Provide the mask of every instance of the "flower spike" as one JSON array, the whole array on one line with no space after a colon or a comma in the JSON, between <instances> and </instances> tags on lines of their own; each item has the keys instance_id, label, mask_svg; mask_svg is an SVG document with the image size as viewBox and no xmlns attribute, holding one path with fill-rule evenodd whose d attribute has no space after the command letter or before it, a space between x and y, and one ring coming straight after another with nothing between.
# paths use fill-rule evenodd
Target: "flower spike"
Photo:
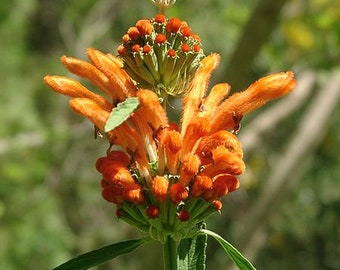
<instances>
[{"instance_id":1,"label":"flower spike","mask_svg":"<svg viewBox=\"0 0 340 270\"><path fill-rule=\"evenodd\" d=\"M236 135L242 117L273 99L286 95L294 89L296 84L292 71L273 74L258 80L242 92L236 93L228 97L230 86L226 83L217 84L208 92L209 81L213 71L218 67L220 56L214 53L204 57L199 36L194 34L186 22L176 18L167 19L163 14L157 14L153 19L141 19L122 36L122 43L118 48L118 56L103 53L92 48L87 49L88 62L76 58L63 56L60 61L71 72L93 83L105 95L95 94L76 80L61 76L45 76L44 82L55 91L70 97L69 105L77 113L87 118L95 125L95 129L105 134L110 146L105 156L99 158L95 165L102 177L100 183L103 199L117 206L116 216L162 242L169 236L179 239L191 236L197 225L212 213L220 212L222 208L221 198L238 189L240 185L237 176L243 173L245 169L242 147ZM168 95L176 97L183 97L183 108L180 124L170 123L167 114L165 101ZM173 1L154 0L160 5L170 5ZM109 123L110 128L105 129Z\"/></svg>"}]
</instances>

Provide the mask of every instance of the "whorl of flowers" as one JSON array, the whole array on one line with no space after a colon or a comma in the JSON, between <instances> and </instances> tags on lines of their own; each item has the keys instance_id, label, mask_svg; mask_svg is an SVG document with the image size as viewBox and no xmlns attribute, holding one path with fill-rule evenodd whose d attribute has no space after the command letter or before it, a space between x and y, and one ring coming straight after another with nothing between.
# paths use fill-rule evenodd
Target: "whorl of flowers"
<instances>
[{"instance_id":1,"label":"whorl of flowers","mask_svg":"<svg viewBox=\"0 0 340 270\"><path fill-rule=\"evenodd\" d=\"M140 20L123 37L123 44L118 48L119 56L103 53L94 49L87 49L88 62L74 58L63 56L61 61L69 71L91 82L104 93L100 95L91 91L74 79L61 76L45 76L45 83L54 90L71 97L69 104L73 110L89 119L98 130L104 131L110 145L106 155L97 160L96 168L102 175L101 185L103 199L117 206L116 216L162 242L170 235L175 239L181 239L195 233L193 229L209 215L222 209L221 198L240 187L237 176L244 172L243 152L235 133L243 116L264 104L268 101L289 93L296 85L292 72L278 73L262 78L244 90L228 97L230 86L225 83L216 84L208 91L209 78L220 62L220 55L213 53L203 58L203 54L198 36L193 34L186 23L176 18L167 19L161 14L152 19ZM166 95L183 96L183 108L181 120L179 124L169 122L163 102ZM123 103L133 98L138 101L138 106L118 125L110 131L104 127Z\"/></svg>"},{"instance_id":2,"label":"whorl of flowers","mask_svg":"<svg viewBox=\"0 0 340 270\"><path fill-rule=\"evenodd\" d=\"M199 66L199 62L204 56L201 46L199 36L193 33L187 23L176 18L166 19L163 14L158 14L152 20L147 19L139 20L134 26L129 28L127 32L122 38L123 44L118 47L118 53L122 57L124 64L124 68L130 76L133 79L138 83L138 87L151 89L161 96L168 94L175 96L179 96L183 95L194 74Z\"/></svg>"}]
</instances>

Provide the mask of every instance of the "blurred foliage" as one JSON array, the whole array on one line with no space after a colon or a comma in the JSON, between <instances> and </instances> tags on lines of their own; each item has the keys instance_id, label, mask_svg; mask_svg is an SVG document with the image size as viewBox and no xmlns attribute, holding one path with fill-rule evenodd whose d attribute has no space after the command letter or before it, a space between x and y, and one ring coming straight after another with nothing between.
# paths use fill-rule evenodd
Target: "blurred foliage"
<instances>
[{"instance_id":1,"label":"blurred foliage","mask_svg":"<svg viewBox=\"0 0 340 270\"><path fill-rule=\"evenodd\" d=\"M102 140L93 138L93 127L86 121L72 114L68 108L66 99L52 92L43 85L42 79L45 74L67 74L59 62L59 57L64 54L85 58L85 48L93 46L101 50L114 52L124 32L140 18L151 17L158 11L146 0L103 0L99 1L87 0L25 0L1 0L0 5L0 49L1 53L0 78L1 84L0 105L0 269L49 269L77 254L124 239L139 236L137 232L121 222L116 221L112 207L101 199L98 176L93 165L98 157L105 154L107 144ZM303 180L296 185L273 215L266 221L268 238L266 244L260 249L255 262L259 269L339 269L340 245L340 160L339 156L340 134L340 109L338 108L330 120L323 142L300 164L303 168ZM256 58L251 63L253 73L250 80L274 71L292 69L298 73L306 69L312 69L323 74L339 66L340 56L340 2L329 0L292 0L287 2L282 11L280 21ZM201 36L206 53L214 51L221 53L221 65L212 78L214 82L223 80L223 73L243 28L257 1L243 0L178 0L175 6L168 11L168 16L177 16L187 21L195 32ZM211 217L209 225L232 242L232 232L238 228L237 219L256 201L260 190L265 188L264 180L268 175L268 170L289 140L293 128L298 124L299 112L279 125L275 132L266 135L265 143L247 158L248 169L252 172L252 184L226 199L221 218ZM97 269L159 269L160 250L158 244L150 244L148 248L139 250L127 259L124 257ZM222 269L227 260L211 242L208 257L208 269ZM253 118L255 114L244 121L244 125Z\"/></svg>"}]
</instances>

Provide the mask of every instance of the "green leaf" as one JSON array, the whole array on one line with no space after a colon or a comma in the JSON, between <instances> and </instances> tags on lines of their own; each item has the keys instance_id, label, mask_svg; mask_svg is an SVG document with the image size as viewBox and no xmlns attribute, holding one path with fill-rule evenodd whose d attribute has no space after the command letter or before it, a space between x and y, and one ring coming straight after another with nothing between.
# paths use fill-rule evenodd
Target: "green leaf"
<instances>
[{"instance_id":1,"label":"green leaf","mask_svg":"<svg viewBox=\"0 0 340 270\"><path fill-rule=\"evenodd\" d=\"M239 251L228 242L219 235L211 231L205 229L201 229L200 231L208 235L213 237L223 248L233 261L239 268L241 270L256 270L256 269Z\"/></svg>"},{"instance_id":2,"label":"green leaf","mask_svg":"<svg viewBox=\"0 0 340 270\"><path fill-rule=\"evenodd\" d=\"M106 132L108 132L114 129L121 124L130 117L131 113L132 113L137 109L139 105L139 101L137 97L130 97L125 100L117 105L117 107L113 108L113 109L106 123L104 130Z\"/></svg>"},{"instance_id":3,"label":"green leaf","mask_svg":"<svg viewBox=\"0 0 340 270\"><path fill-rule=\"evenodd\" d=\"M70 260L64 263L53 269L54 270L77 270L88 269L95 266L105 263L105 262L121 255L127 254L133 251L141 245L148 242L150 238L143 238L141 239L137 239L125 241L114 244L97 249L81 255Z\"/></svg>"},{"instance_id":4,"label":"green leaf","mask_svg":"<svg viewBox=\"0 0 340 270\"><path fill-rule=\"evenodd\" d=\"M178 255L177 260L178 270L204 270L205 268L206 253L207 239L207 234L201 234L194 237L195 238L190 238L182 239L178 247Z\"/></svg>"}]
</instances>

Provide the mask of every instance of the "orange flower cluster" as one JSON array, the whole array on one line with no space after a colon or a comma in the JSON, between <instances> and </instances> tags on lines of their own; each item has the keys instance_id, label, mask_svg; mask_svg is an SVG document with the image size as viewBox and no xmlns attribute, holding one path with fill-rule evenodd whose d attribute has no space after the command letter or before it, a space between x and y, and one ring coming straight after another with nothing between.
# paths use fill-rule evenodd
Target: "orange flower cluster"
<instances>
[{"instance_id":1,"label":"orange flower cluster","mask_svg":"<svg viewBox=\"0 0 340 270\"><path fill-rule=\"evenodd\" d=\"M183 98L183 110L180 124L170 123L159 95L152 90L140 88L125 70L125 62L118 57L88 48L87 53L90 62L63 56L61 61L69 71L90 81L106 95L94 94L74 79L58 76L48 76L44 78L46 84L56 91L71 97L69 104L73 110L89 119L99 130L103 130L111 112L119 103L130 97L137 97L140 105L127 120L113 130L106 133L110 146L107 155L98 159L96 167L103 177L101 182L103 199L118 205L117 216L144 231L148 231L153 237L161 241L165 239L164 234L170 234L180 238L186 236L191 228L211 214L223 208L220 198L240 187L236 176L245 171L241 146L233 131L237 130L242 117L249 112L261 106L270 100L287 94L296 86L292 72L274 74L263 78L248 87L245 91L237 93L228 97L230 86L225 83L214 85L208 95L207 90L210 76L219 63L219 54L211 54L200 61L199 65L186 89L181 89L185 94ZM127 42L139 39L141 34L149 35L153 26L149 20L136 23L136 29L128 31ZM190 31L181 23L175 28L177 18L162 22L165 28L176 33ZM154 20L158 23L160 19L156 16ZM129 47L132 51L134 45L130 43Z\"/></svg>"}]
</instances>

